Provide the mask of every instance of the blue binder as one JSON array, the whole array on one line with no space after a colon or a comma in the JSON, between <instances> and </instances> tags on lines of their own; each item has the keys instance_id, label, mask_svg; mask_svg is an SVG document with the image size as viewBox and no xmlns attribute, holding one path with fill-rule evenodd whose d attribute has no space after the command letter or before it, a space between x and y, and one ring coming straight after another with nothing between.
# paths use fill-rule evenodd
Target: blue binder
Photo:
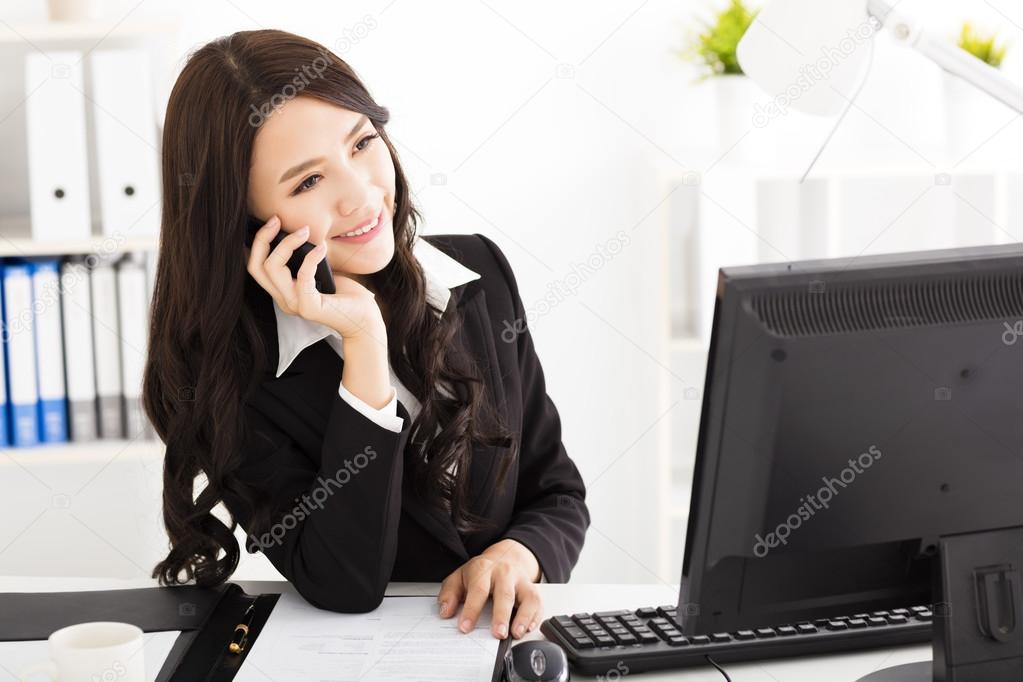
<instances>
[{"instance_id":1,"label":"blue binder","mask_svg":"<svg viewBox=\"0 0 1023 682\"><path fill-rule=\"evenodd\" d=\"M2 270L4 309L4 342L6 359L7 395L7 411L10 433L10 442L15 447L27 447L39 444L39 425L37 409L38 393L36 378L34 327L33 323L31 266L22 260L10 260L5 263Z\"/></svg>"},{"instance_id":2,"label":"blue binder","mask_svg":"<svg viewBox=\"0 0 1023 682\"><path fill-rule=\"evenodd\" d=\"M37 415L40 431L39 438L42 443L63 443L68 441L68 414L66 398L64 351L61 318L61 307L60 270L58 258L33 258L29 262L33 285L33 301L36 359L36 379L38 390Z\"/></svg>"},{"instance_id":3,"label":"blue binder","mask_svg":"<svg viewBox=\"0 0 1023 682\"><path fill-rule=\"evenodd\" d=\"M0 447L10 447L10 441L8 419L8 402L7 397L9 393L8 383L6 341L7 337L4 308L3 283L3 261L0 259L0 324L0 359Z\"/></svg>"}]
</instances>

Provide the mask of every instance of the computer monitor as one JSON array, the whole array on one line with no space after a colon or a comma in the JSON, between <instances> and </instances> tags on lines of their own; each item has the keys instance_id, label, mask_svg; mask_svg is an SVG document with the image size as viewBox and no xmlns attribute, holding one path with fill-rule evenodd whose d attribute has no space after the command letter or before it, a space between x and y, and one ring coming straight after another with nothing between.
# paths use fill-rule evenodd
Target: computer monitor
<instances>
[{"instance_id":1,"label":"computer monitor","mask_svg":"<svg viewBox=\"0 0 1023 682\"><path fill-rule=\"evenodd\" d=\"M932 565L940 536L1023 525L1023 245L1007 245L723 268L719 275L697 448L678 606L680 624L686 635L726 632L932 602Z\"/></svg>"}]
</instances>

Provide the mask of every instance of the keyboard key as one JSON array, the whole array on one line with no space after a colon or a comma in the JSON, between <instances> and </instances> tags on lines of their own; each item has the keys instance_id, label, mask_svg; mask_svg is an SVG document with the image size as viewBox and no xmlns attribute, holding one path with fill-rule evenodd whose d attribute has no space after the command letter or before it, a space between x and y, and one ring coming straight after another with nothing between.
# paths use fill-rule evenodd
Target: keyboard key
<instances>
[{"instance_id":1,"label":"keyboard key","mask_svg":"<svg viewBox=\"0 0 1023 682\"><path fill-rule=\"evenodd\" d=\"M891 613L897 615L910 616L910 611L905 608L897 608L891 610Z\"/></svg>"},{"instance_id":2,"label":"keyboard key","mask_svg":"<svg viewBox=\"0 0 1023 682\"><path fill-rule=\"evenodd\" d=\"M622 616L631 615L631 611L625 610L618 610L614 611L608 611L596 612L592 614L596 618L614 618L618 616Z\"/></svg>"},{"instance_id":3,"label":"keyboard key","mask_svg":"<svg viewBox=\"0 0 1023 682\"><path fill-rule=\"evenodd\" d=\"M718 643L722 643L726 642L731 641L731 636L726 633L713 633L710 637L712 642Z\"/></svg>"},{"instance_id":4,"label":"keyboard key","mask_svg":"<svg viewBox=\"0 0 1023 682\"><path fill-rule=\"evenodd\" d=\"M698 635L689 637L689 641L693 644L708 644L711 640L709 636L703 635Z\"/></svg>"},{"instance_id":5,"label":"keyboard key","mask_svg":"<svg viewBox=\"0 0 1023 682\"><path fill-rule=\"evenodd\" d=\"M885 618L878 616L872 616L866 619L869 626L874 627L882 626L887 625L887 621Z\"/></svg>"},{"instance_id":6,"label":"keyboard key","mask_svg":"<svg viewBox=\"0 0 1023 682\"><path fill-rule=\"evenodd\" d=\"M635 611L635 615L644 618L650 618L654 617L657 613L656 608L652 607L641 607Z\"/></svg>"},{"instance_id":7,"label":"keyboard key","mask_svg":"<svg viewBox=\"0 0 1023 682\"><path fill-rule=\"evenodd\" d=\"M918 619L924 621L930 621L932 618L932 612L926 610L915 613L915 617Z\"/></svg>"},{"instance_id":8,"label":"keyboard key","mask_svg":"<svg viewBox=\"0 0 1023 682\"><path fill-rule=\"evenodd\" d=\"M676 607L672 606L661 606L657 608L657 613L663 617L667 618L676 623L677 623Z\"/></svg>"},{"instance_id":9,"label":"keyboard key","mask_svg":"<svg viewBox=\"0 0 1023 682\"><path fill-rule=\"evenodd\" d=\"M622 644L635 644L639 643L638 638L634 635L627 632L622 634L616 634L615 637L618 642Z\"/></svg>"},{"instance_id":10,"label":"keyboard key","mask_svg":"<svg viewBox=\"0 0 1023 682\"><path fill-rule=\"evenodd\" d=\"M586 636L585 632L581 629L574 626L564 627L564 631L569 637L576 638L585 638Z\"/></svg>"},{"instance_id":11,"label":"keyboard key","mask_svg":"<svg viewBox=\"0 0 1023 682\"><path fill-rule=\"evenodd\" d=\"M555 616L554 620L556 624L563 627L574 626L575 624L571 618L567 616Z\"/></svg>"},{"instance_id":12,"label":"keyboard key","mask_svg":"<svg viewBox=\"0 0 1023 682\"><path fill-rule=\"evenodd\" d=\"M827 622L826 627L828 630L835 631L839 631L848 629L848 624L844 621L835 619L837 620L831 620Z\"/></svg>"},{"instance_id":13,"label":"keyboard key","mask_svg":"<svg viewBox=\"0 0 1023 682\"><path fill-rule=\"evenodd\" d=\"M684 636L678 635L680 636L674 636L668 639L668 644L672 646L686 646L690 644L690 641Z\"/></svg>"},{"instance_id":14,"label":"keyboard key","mask_svg":"<svg viewBox=\"0 0 1023 682\"><path fill-rule=\"evenodd\" d=\"M809 623L801 623L796 626L796 628L800 634L806 635L807 634L812 634L818 632L817 626Z\"/></svg>"},{"instance_id":15,"label":"keyboard key","mask_svg":"<svg viewBox=\"0 0 1023 682\"><path fill-rule=\"evenodd\" d=\"M755 630L755 633L758 638L771 638L776 636L776 632L771 628L760 628Z\"/></svg>"},{"instance_id":16,"label":"keyboard key","mask_svg":"<svg viewBox=\"0 0 1023 682\"><path fill-rule=\"evenodd\" d=\"M867 627L867 621L861 618L854 618L847 621L850 628L855 629L859 629Z\"/></svg>"},{"instance_id":17,"label":"keyboard key","mask_svg":"<svg viewBox=\"0 0 1023 682\"><path fill-rule=\"evenodd\" d=\"M903 624L908 622L908 619L905 615L893 613L886 618L890 624Z\"/></svg>"},{"instance_id":18,"label":"keyboard key","mask_svg":"<svg viewBox=\"0 0 1023 682\"><path fill-rule=\"evenodd\" d=\"M582 637L580 638L574 638L571 640L577 649L585 649L594 648L596 645L593 640L587 637Z\"/></svg>"},{"instance_id":19,"label":"keyboard key","mask_svg":"<svg viewBox=\"0 0 1023 682\"><path fill-rule=\"evenodd\" d=\"M739 641L746 641L751 640L756 638L755 633L751 630L741 630L734 633L735 639Z\"/></svg>"},{"instance_id":20,"label":"keyboard key","mask_svg":"<svg viewBox=\"0 0 1023 682\"><path fill-rule=\"evenodd\" d=\"M615 643L614 639L610 636L606 635L602 635L595 638L598 645L607 646L614 645Z\"/></svg>"},{"instance_id":21,"label":"keyboard key","mask_svg":"<svg viewBox=\"0 0 1023 682\"><path fill-rule=\"evenodd\" d=\"M589 613L577 613L572 615L572 619L575 620L590 618L591 617Z\"/></svg>"},{"instance_id":22,"label":"keyboard key","mask_svg":"<svg viewBox=\"0 0 1023 682\"><path fill-rule=\"evenodd\" d=\"M778 632L777 633L783 636L791 636L797 634L797 629L792 626L786 625L784 626L780 626L774 629Z\"/></svg>"}]
</instances>

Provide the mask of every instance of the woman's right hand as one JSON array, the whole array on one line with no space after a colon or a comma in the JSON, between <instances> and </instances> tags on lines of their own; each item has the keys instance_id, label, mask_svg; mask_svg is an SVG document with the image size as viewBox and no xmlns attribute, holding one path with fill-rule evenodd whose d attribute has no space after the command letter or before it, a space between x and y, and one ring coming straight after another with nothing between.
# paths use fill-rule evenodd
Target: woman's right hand
<instances>
[{"instance_id":1,"label":"woman's right hand","mask_svg":"<svg viewBox=\"0 0 1023 682\"><path fill-rule=\"evenodd\" d=\"M384 335L384 324L381 312L372 292L350 277L334 274L336 294L322 294L315 286L314 274L318 263L324 258L327 246L323 243L306 255L299 270L297 279L293 278L287 264L294 251L308 240L308 226L289 234L271 252L269 243L281 228L279 217L273 216L255 234L248 260L247 269L251 276L268 292L283 311L333 328L345 339L370 336L378 339Z\"/></svg>"}]
</instances>

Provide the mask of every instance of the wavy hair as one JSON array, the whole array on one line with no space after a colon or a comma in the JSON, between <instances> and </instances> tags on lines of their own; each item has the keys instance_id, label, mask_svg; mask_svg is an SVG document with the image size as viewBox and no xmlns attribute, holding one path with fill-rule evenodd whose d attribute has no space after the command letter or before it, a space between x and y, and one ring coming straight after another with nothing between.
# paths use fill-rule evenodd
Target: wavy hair
<instances>
[{"instance_id":1,"label":"wavy hair","mask_svg":"<svg viewBox=\"0 0 1023 682\"><path fill-rule=\"evenodd\" d=\"M235 571L240 555L233 518L229 527L211 512L227 491L237 496L255 513L248 534L255 537L270 525L271 510L261 503L267 492L243 483L235 474L244 459L247 430L244 404L263 380L270 359L256 319L273 305L271 297L247 272L244 240L247 218L247 183L256 127L251 119L262 105L291 91L367 115L389 150L395 169L394 256L387 266L367 277L367 285L388 309L388 358L397 376L421 404L408 441L426 455L413 458L412 474L416 492L434 505L449 511L460 532L492 526L469 509L468 473L474 443L508 449L499 470L498 485L502 485L519 445L499 418L475 360L453 340L462 320L454 304L439 320L426 300L423 271L411 251L420 217L412 202L409 185L385 129L390 111L376 103L350 66L317 42L279 30L239 31L206 44L191 53L169 96L162 139L162 224L143 384L143 407L166 447L163 476L163 518L170 542L168 555L154 567L152 575L163 586L194 582L205 587L221 583ZM316 78L302 79L297 75L316 65ZM442 381L454 388L449 396L437 391ZM206 477L204 489L194 496L198 477Z\"/></svg>"}]
</instances>

